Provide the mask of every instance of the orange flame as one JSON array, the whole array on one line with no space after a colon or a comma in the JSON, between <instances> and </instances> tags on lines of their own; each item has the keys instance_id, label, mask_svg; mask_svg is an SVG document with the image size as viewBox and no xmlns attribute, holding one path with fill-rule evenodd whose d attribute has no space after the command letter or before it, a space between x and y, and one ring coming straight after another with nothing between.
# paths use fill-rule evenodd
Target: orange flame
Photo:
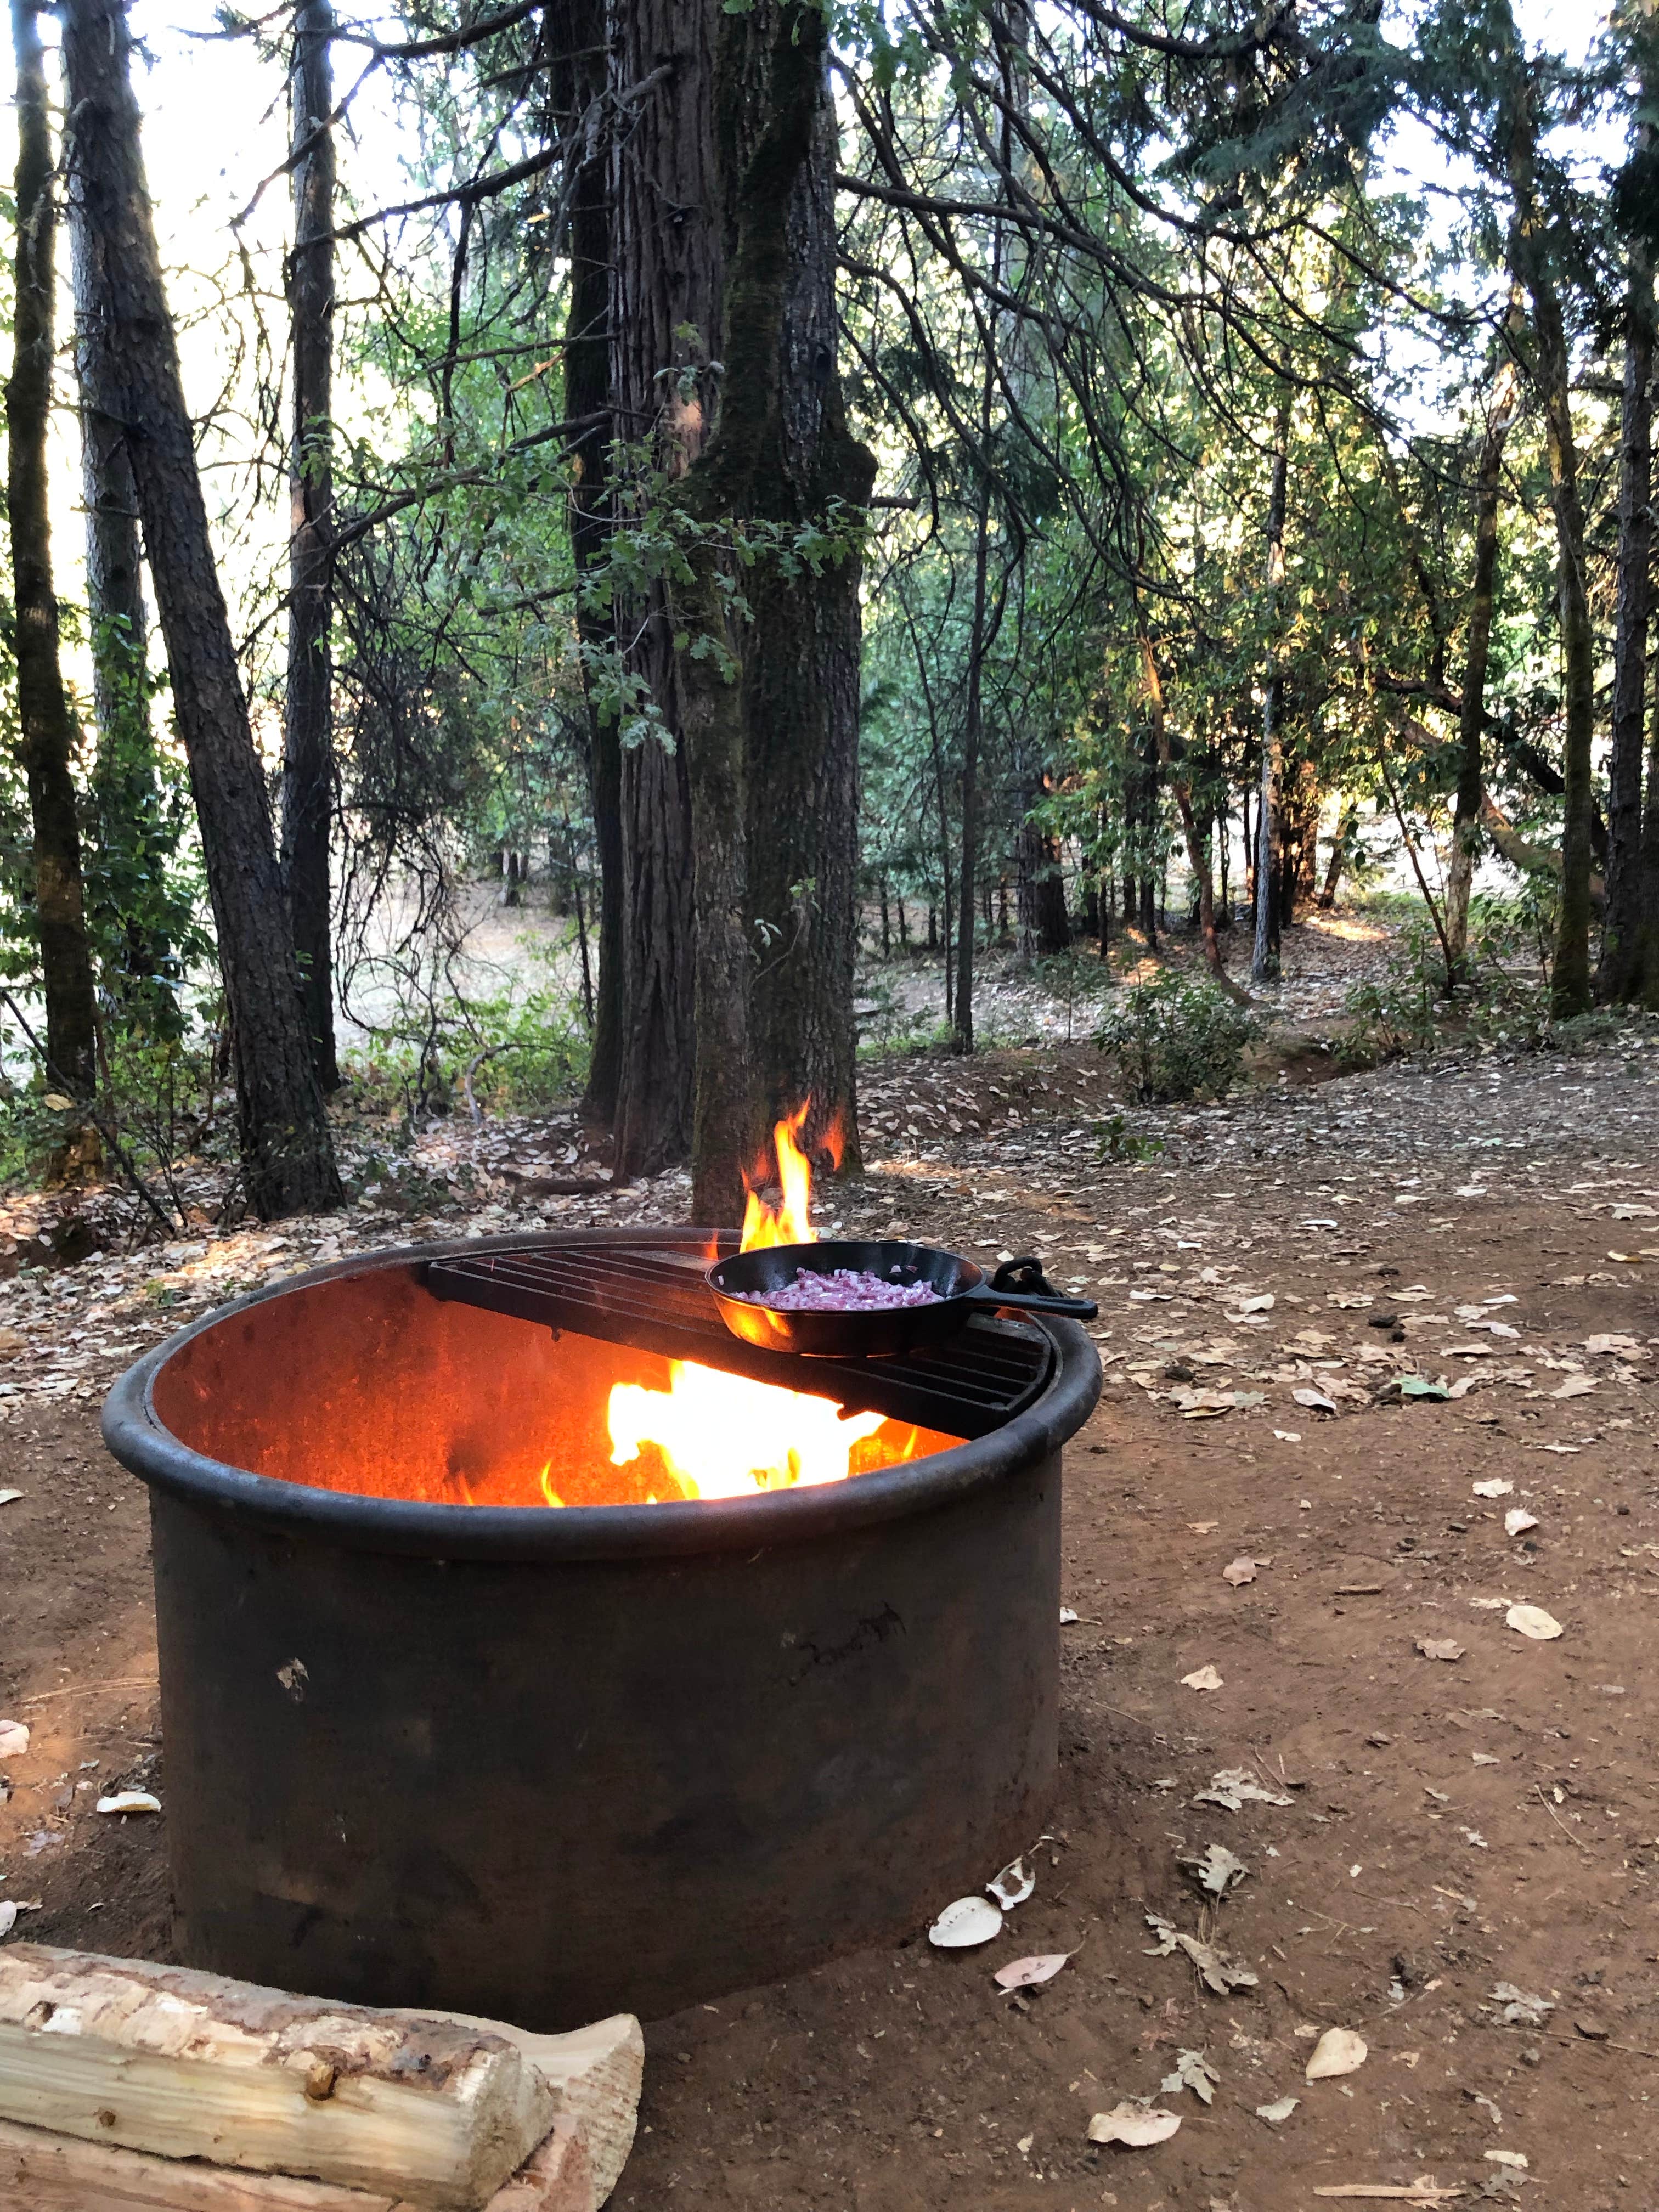
<instances>
[{"instance_id":1,"label":"orange flame","mask_svg":"<svg viewBox=\"0 0 1659 2212\"><path fill-rule=\"evenodd\" d=\"M690 1361L672 1363L670 1390L663 1392L633 1384L617 1384L611 1391L608 1407L612 1464L626 1465L652 1443L689 1498L746 1496L754 1492L843 1480L852 1473L854 1449L884 1425L880 1413L845 1415L834 1400L756 1382ZM906 1458L915 1449L915 1441L907 1440Z\"/></svg>"},{"instance_id":2,"label":"orange flame","mask_svg":"<svg viewBox=\"0 0 1659 2212\"><path fill-rule=\"evenodd\" d=\"M799 1141L812 1106L809 1097L793 1115L783 1117L775 1125L774 1141L782 1201L775 1210L761 1196L757 1185L766 1179L768 1163L761 1161L752 1176L745 1176L746 1203L740 1245L741 1251L817 1241L810 1214L812 1175L811 1160ZM823 1133L819 1148L828 1154L832 1168L839 1168L844 1147L844 1133L837 1118Z\"/></svg>"}]
</instances>

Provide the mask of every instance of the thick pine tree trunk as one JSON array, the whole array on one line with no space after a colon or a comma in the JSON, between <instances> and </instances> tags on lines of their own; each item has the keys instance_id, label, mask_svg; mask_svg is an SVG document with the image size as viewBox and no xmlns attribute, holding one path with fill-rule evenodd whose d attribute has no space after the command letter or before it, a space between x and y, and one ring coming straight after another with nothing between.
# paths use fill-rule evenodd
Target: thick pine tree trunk
<instances>
[{"instance_id":1,"label":"thick pine tree trunk","mask_svg":"<svg viewBox=\"0 0 1659 2212\"><path fill-rule=\"evenodd\" d=\"M85 516L85 572L93 667L93 697L98 748L92 787L106 851L154 817L158 798L147 670L148 617L144 601L136 491L123 428L109 395L98 386L101 351L95 335L100 307L76 176L71 170L65 182L76 325L76 353ZM130 921L126 933L126 959L134 974L149 974L166 947L150 945Z\"/></svg>"},{"instance_id":2,"label":"thick pine tree trunk","mask_svg":"<svg viewBox=\"0 0 1659 2212\"><path fill-rule=\"evenodd\" d=\"M696 1071L693 1153L694 1211L703 1219L730 1220L741 1210L741 1165L763 1119L812 1097L808 1146L835 1120L855 1161L852 992L856 935L857 566L850 556L792 577L764 544L753 564L732 573L717 539L727 527L787 530L866 499L874 466L845 430L834 355L832 180L823 16L781 0L761 0L752 9L721 15L717 39L715 92L724 230L724 368L717 429L687 476L681 510L702 537L690 554L695 580L676 593L690 649L677 654L676 672L690 779L696 859ZM722 588L738 580L752 619L733 623Z\"/></svg>"},{"instance_id":3,"label":"thick pine tree trunk","mask_svg":"<svg viewBox=\"0 0 1659 2212\"><path fill-rule=\"evenodd\" d=\"M1653 276L1644 254L1632 259L1628 304L1621 426L1617 599L1601 985L1604 996L1619 1003L1638 1001L1644 992L1642 874L1643 799L1647 700L1646 669L1653 534L1650 383L1655 345Z\"/></svg>"},{"instance_id":4,"label":"thick pine tree trunk","mask_svg":"<svg viewBox=\"0 0 1659 2212\"><path fill-rule=\"evenodd\" d=\"M769 951L760 950L751 991L749 1041L762 1125L811 1097L807 1140L838 1127L845 1169L860 1166L856 1107L856 1023L853 1013L859 898L860 559L851 552L818 574L787 578L769 568L756 600L756 625L744 647L747 735L747 911L751 945L773 925L781 933ZM824 62L820 56L807 146L789 197L786 242L789 268L776 366L781 433L776 476L762 475L757 507L781 524L829 518L836 507L861 510L873 485L874 459L849 434L836 360L834 201L836 136ZM818 18L785 9L786 31Z\"/></svg>"},{"instance_id":5,"label":"thick pine tree trunk","mask_svg":"<svg viewBox=\"0 0 1659 2212\"><path fill-rule=\"evenodd\" d=\"M287 270L294 379L290 454L290 576L283 794L282 871L301 980L303 1007L318 1079L326 1091L339 1085L334 1028L330 854L334 779L331 675L332 373L335 156L331 126L333 12L329 0L302 0L295 13L290 90L295 243Z\"/></svg>"},{"instance_id":6,"label":"thick pine tree trunk","mask_svg":"<svg viewBox=\"0 0 1659 2212\"><path fill-rule=\"evenodd\" d=\"M70 768L77 735L60 668L58 615L52 567L47 453L54 353L55 211L52 152L44 58L33 0L13 0L18 140L13 370L4 397L9 451L7 492L12 558L19 721L33 830L33 884L44 989L48 1084L76 1097L90 1097L96 1075L96 1007L94 974L85 921L76 791Z\"/></svg>"},{"instance_id":7,"label":"thick pine tree trunk","mask_svg":"<svg viewBox=\"0 0 1659 2212\"><path fill-rule=\"evenodd\" d=\"M121 0L65 0L64 50L73 142L70 155L85 210L100 380L127 429L136 490L170 669L174 714L189 761L229 1014L243 1173L248 1200L261 1218L331 1206L342 1196L327 1119L313 1063L267 800L213 555L173 331L167 307L140 151L138 112L130 82L130 39Z\"/></svg>"},{"instance_id":8,"label":"thick pine tree trunk","mask_svg":"<svg viewBox=\"0 0 1659 2212\"><path fill-rule=\"evenodd\" d=\"M714 129L716 0L632 0L614 11L611 82L618 89L641 85L659 69L666 72L617 124L611 155L610 366L616 432L670 482L681 480L703 445L717 386L708 363L720 359L723 254ZM615 1173L620 1179L654 1171L685 1158L691 1146L695 1044L696 933L691 795L678 706L672 624L661 586L617 611L627 672L659 716L662 736L628 728L617 765L622 877L620 910L622 1002L615 1115Z\"/></svg>"},{"instance_id":9,"label":"thick pine tree trunk","mask_svg":"<svg viewBox=\"0 0 1659 2212\"><path fill-rule=\"evenodd\" d=\"M1571 407L1570 362L1559 296L1550 266L1545 221L1535 191L1536 124L1529 82L1522 71L1511 94L1506 154L1515 209L1508 246L1512 273L1526 291L1532 310L1534 374L1543 410L1547 460L1558 546L1558 594L1565 673L1562 880L1551 990L1552 1011L1558 1019L1583 1012L1590 1003L1592 750L1595 690L1595 641L1587 595L1584 526Z\"/></svg>"},{"instance_id":10,"label":"thick pine tree trunk","mask_svg":"<svg viewBox=\"0 0 1659 2212\"><path fill-rule=\"evenodd\" d=\"M570 541L579 586L603 565L608 547L611 507L606 485L612 427L610 406L608 119L597 106L605 88L605 23L603 0L568 0L551 15L556 42L555 96L571 173L563 392L565 418L584 424L575 436L569 509ZM622 747L616 718L602 719L594 704L595 683L585 672L590 792L600 878L598 984L583 1118L613 1124L617 1110L623 1034L624 881L622 817ZM608 617L580 596L575 617L583 647L596 658L609 653L613 635Z\"/></svg>"},{"instance_id":11,"label":"thick pine tree trunk","mask_svg":"<svg viewBox=\"0 0 1659 2212\"><path fill-rule=\"evenodd\" d=\"M1460 721L1459 775L1455 804L1452 849L1447 879L1445 925L1448 957L1455 979L1467 980L1468 909L1484 781L1482 745L1486 712L1486 684L1495 602L1502 455L1515 409L1516 378L1507 363L1500 373L1482 442L1476 481L1475 564L1471 593Z\"/></svg>"}]
</instances>

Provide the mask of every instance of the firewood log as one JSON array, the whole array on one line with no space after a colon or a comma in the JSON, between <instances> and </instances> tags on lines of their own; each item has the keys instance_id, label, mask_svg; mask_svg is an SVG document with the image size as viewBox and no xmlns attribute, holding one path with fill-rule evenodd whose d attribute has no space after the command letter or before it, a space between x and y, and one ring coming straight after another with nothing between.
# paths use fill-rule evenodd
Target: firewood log
<instances>
[{"instance_id":1,"label":"firewood log","mask_svg":"<svg viewBox=\"0 0 1659 2212\"><path fill-rule=\"evenodd\" d=\"M579 2135L582 2106L599 2130L607 2172L626 2155L637 2090L638 2024L624 2019L586 2031L583 2050L559 2054L562 2039L528 2037L489 2023L328 2003L187 1970L15 1944L0 1952L0 2119L100 2146L347 2188L423 2212L480 2212L568 2112Z\"/></svg>"},{"instance_id":2,"label":"firewood log","mask_svg":"<svg viewBox=\"0 0 1659 2212\"><path fill-rule=\"evenodd\" d=\"M258 2174L80 2142L0 2120L0 2212L416 2212L406 2198L281 2175ZM526 2163L489 2201L483 2212L594 2212L597 2202L585 2148L571 2122L561 2118Z\"/></svg>"}]
</instances>

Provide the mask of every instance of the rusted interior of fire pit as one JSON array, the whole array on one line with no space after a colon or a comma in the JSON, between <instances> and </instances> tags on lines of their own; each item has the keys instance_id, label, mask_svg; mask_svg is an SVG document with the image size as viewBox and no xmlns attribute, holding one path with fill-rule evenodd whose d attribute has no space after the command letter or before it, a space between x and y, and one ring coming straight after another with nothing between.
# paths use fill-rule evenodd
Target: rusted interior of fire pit
<instances>
[{"instance_id":1,"label":"rusted interior of fire pit","mask_svg":"<svg viewBox=\"0 0 1659 2212\"><path fill-rule=\"evenodd\" d=\"M617 1233L465 1246L349 1262L210 1316L130 1370L106 1406L106 1440L151 1489L168 1833L180 1943L187 1963L362 2002L438 2005L557 2028L623 2008L651 2017L910 1929L1031 1843L1048 1804L1056 1763L1060 1444L1088 1413L1099 1384L1094 1348L1073 1323L1000 1324L915 1368L840 1374L704 1333L704 1313L677 1292L702 1264L693 1237ZM615 1464L613 1389L656 1422L679 1361L723 1362L751 1358L781 1359L767 1375L860 1414L844 1479L755 1488L760 1416L720 1413L741 1494L690 1498L654 1446ZM627 1273L635 1287L607 1310L593 1290ZM550 1280L560 1284L557 1323L538 1322Z\"/></svg>"},{"instance_id":2,"label":"rusted interior of fire pit","mask_svg":"<svg viewBox=\"0 0 1659 2212\"><path fill-rule=\"evenodd\" d=\"M478 1507L639 1505L687 1494L654 1445L617 1465L609 1424L610 1395L618 1383L667 1398L676 1363L664 1355L431 1296L416 1267L344 1274L244 1309L236 1317L187 1340L155 1375L150 1402L161 1425L195 1454L281 1481L382 1499ZM852 1475L951 1449L961 1438L919 1424L888 1419L849 1445ZM716 1444L739 1461L753 1434L740 1376L712 1384ZM821 1398L810 1370L798 1382L798 1393Z\"/></svg>"}]
</instances>

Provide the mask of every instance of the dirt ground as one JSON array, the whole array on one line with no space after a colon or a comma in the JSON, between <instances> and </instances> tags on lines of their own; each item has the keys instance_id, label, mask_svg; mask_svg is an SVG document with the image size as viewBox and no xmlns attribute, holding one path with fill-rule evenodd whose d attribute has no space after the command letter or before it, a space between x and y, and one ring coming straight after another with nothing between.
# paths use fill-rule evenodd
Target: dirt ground
<instances>
[{"instance_id":1,"label":"dirt ground","mask_svg":"<svg viewBox=\"0 0 1659 2212\"><path fill-rule=\"evenodd\" d=\"M1083 2212L1085 2206L1266 2212L1431 2175L1441 2189L1577 2212L1659 2208L1659 1796L1650 1648L1659 1601L1659 1052L1632 1041L1572 1058L1481 1059L1257 1087L1220 1107L1129 1115L1135 1158L1101 1158L1112 1103L1103 1065L1087 1048L885 1063L865 1082L866 1178L829 1194L828 1218L904 1230L980 1254L1038 1249L1056 1280L1098 1285L1103 1402L1067 1453L1061 1781L1031 1897L984 1950L945 1953L910 1940L651 2026L641 2136L614 2203L625 2212ZM382 1179L349 1217L25 1270L0 1289L0 1486L23 1493L0 1507L0 1716L28 1723L29 1750L0 1762L0 1897L24 1904L17 1936L127 1953L168 1953L165 1818L100 1818L94 1799L117 1782L167 1788L157 1732L143 1496L101 1451L95 1422L106 1382L153 1337L242 1285L358 1246L514 1224L678 1217L674 1181L592 1200L536 1192L535 1171L580 1148L561 1123L433 1139L407 1203ZM1090 2115L1152 2098L1182 2126L1147 2150L1091 2144ZM1358 2032L1369 2055L1344 2079L1304 2079L1314 2039L1332 2025ZM1047 1987L1000 1996L994 1970L1027 1954L1076 1953ZM1159 1955L1149 1914L1213 1948L1214 1994L1182 1948ZM1216 1844L1244 1868L1219 1900L1182 1869ZM447 1146L471 1152L477 1182L427 1211ZM1512 1604L1547 1608L1562 1633L1537 1642L1506 1624ZM1229 1771L1259 1792L1236 1808L1197 1798Z\"/></svg>"}]
</instances>

